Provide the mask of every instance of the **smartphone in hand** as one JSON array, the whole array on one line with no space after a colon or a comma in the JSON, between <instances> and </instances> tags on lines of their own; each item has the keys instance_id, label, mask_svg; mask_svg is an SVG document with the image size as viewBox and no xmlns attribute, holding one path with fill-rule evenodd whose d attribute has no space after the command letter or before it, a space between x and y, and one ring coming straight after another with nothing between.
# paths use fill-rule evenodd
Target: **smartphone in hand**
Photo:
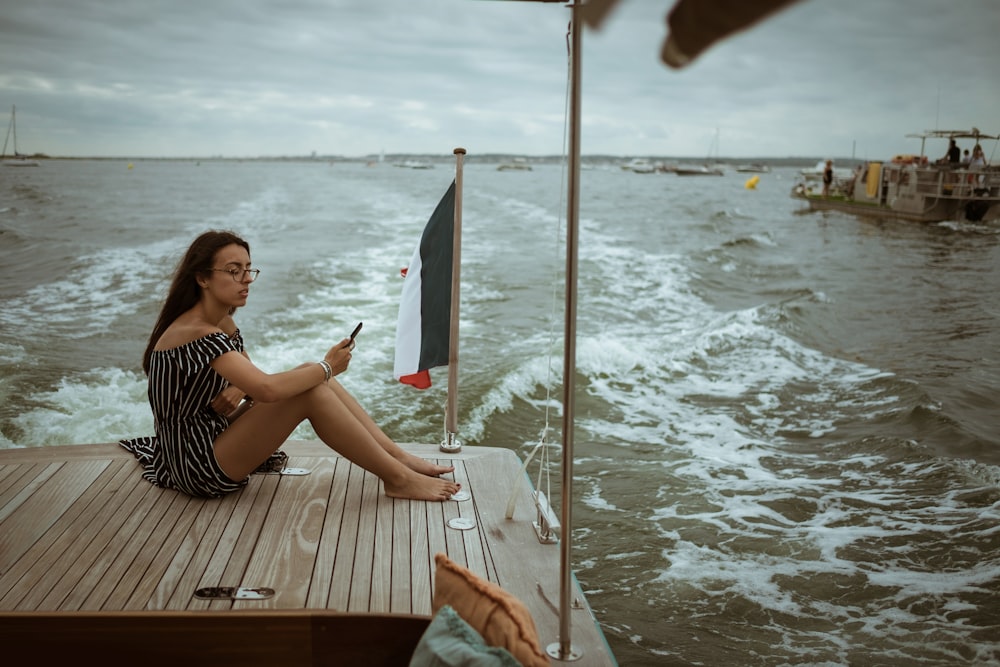
<instances>
[{"instance_id":1,"label":"smartphone in hand","mask_svg":"<svg viewBox=\"0 0 1000 667\"><path fill-rule=\"evenodd\" d=\"M362 328L363 322L359 322L355 328L350 335L348 344L347 345L348 348L353 348L355 342L355 338Z\"/></svg>"}]
</instances>

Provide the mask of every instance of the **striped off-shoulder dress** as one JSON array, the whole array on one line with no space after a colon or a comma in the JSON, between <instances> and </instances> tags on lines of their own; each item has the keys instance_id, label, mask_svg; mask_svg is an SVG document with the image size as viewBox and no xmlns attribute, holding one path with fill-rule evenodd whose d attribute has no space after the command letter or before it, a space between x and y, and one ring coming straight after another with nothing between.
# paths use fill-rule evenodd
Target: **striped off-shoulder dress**
<instances>
[{"instance_id":1,"label":"striped off-shoulder dress","mask_svg":"<svg viewBox=\"0 0 1000 667\"><path fill-rule=\"evenodd\" d=\"M228 419L212 410L210 403L229 383L211 368L210 362L228 351L242 352L245 347L238 329L231 337L219 331L177 347L152 353L148 378L148 395L154 418L156 436L118 441L122 446L133 453L143 466L143 477L157 486L175 489L194 496L218 497L239 489L247 483L247 479L232 481L221 469L214 455L214 441L229 425Z\"/></svg>"}]
</instances>

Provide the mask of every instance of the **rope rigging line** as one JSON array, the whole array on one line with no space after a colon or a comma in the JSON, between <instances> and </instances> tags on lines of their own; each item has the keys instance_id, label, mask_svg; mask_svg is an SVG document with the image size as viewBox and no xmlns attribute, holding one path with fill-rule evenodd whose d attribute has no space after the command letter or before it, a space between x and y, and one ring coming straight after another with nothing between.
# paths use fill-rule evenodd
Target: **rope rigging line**
<instances>
[{"instance_id":1,"label":"rope rigging line","mask_svg":"<svg viewBox=\"0 0 1000 667\"><path fill-rule=\"evenodd\" d=\"M551 481L549 451L550 445L546 439L551 429L550 419L552 388L552 351L556 341L555 328L558 298L558 269L554 269L552 284L552 294L549 324L548 358L546 369L544 423L539 440L523 463L521 472L525 473L532 460L541 450L535 487L536 506L538 501L537 492L544 487L545 498L551 498ZM555 233L555 251L557 257L561 248L565 184L568 167L568 124L570 101L570 87L572 66L571 37L571 21L565 34L567 57L567 69L564 108L564 125L557 221ZM513 518L516 502L516 490L512 490L506 509L506 516L508 520Z\"/></svg>"}]
</instances>

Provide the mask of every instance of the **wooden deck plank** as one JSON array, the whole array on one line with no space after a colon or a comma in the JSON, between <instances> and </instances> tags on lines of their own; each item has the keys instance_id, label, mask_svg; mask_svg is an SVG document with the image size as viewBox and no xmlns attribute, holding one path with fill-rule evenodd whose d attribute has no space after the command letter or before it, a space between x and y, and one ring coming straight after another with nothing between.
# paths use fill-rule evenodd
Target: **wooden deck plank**
<instances>
[{"instance_id":1,"label":"wooden deck plank","mask_svg":"<svg viewBox=\"0 0 1000 667\"><path fill-rule=\"evenodd\" d=\"M100 443L98 444L81 444L3 449L0 449L0 460L3 464L26 463L32 464L41 463L63 463L73 461L123 459L135 461L133 454L116 443Z\"/></svg>"},{"instance_id":2,"label":"wooden deck plank","mask_svg":"<svg viewBox=\"0 0 1000 667\"><path fill-rule=\"evenodd\" d=\"M211 602L192 597L198 588L233 585L231 577L239 576L241 581L243 573L239 563L232 562L240 560L240 556L235 556L241 543L240 538L249 517L254 516L254 511L258 504L258 496L272 494L276 487L276 480L267 481L264 477L254 476L241 492L228 496L236 499L230 514L225 521L218 539L212 544L204 547L211 552L200 578L190 591L179 590L170 605L186 605L182 608L193 611L230 609L231 605L224 602ZM244 549L241 554L248 550Z\"/></svg>"},{"instance_id":3,"label":"wooden deck plank","mask_svg":"<svg viewBox=\"0 0 1000 667\"><path fill-rule=\"evenodd\" d=\"M19 472L22 464L13 463L6 465L0 465L0 507L4 507L4 495L11 484L17 481L20 476Z\"/></svg>"},{"instance_id":4,"label":"wooden deck plank","mask_svg":"<svg viewBox=\"0 0 1000 667\"><path fill-rule=\"evenodd\" d=\"M164 583L146 605L146 610L173 610L178 611L187 609L195 591L202 586L203 580L221 541L227 527L232 520L241 494L228 494L214 503L206 503L198 519L185 537L184 543L175 556L164 578ZM209 507L214 509L212 513L205 512Z\"/></svg>"},{"instance_id":5,"label":"wooden deck plank","mask_svg":"<svg viewBox=\"0 0 1000 667\"><path fill-rule=\"evenodd\" d=\"M196 500L178 493L160 495L155 505L156 511L152 513L139 525L127 544L125 551L129 553L129 558L116 558L115 565L108 573L113 575L102 580L83 605L82 610L96 610L105 609L116 610L123 609L135 588L143 579L152 561L163 545L163 538L171 539L174 532L174 526L186 516L188 507Z\"/></svg>"},{"instance_id":6,"label":"wooden deck plank","mask_svg":"<svg viewBox=\"0 0 1000 667\"><path fill-rule=\"evenodd\" d=\"M334 474L334 466L327 460L313 459L310 474L298 477L279 477L278 488L243 580L257 582L253 585L274 588L274 597L260 602L234 602L234 608L304 608L306 602L327 508L329 490Z\"/></svg>"},{"instance_id":7,"label":"wooden deck plank","mask_svg":"<svg viewBox=\"0 0 1000 667\"><path fill-rule=\"evenodd\" d=\"M0 578L0 595L3 599L2 605L6 608L18 607L32 610L45 607L47 598L53 590L59 588L63 573L71 571L89 542L89 535L109 521L114 513L114 506L111 502L116 496L121 485L135 482L130 470L119 462L101 469L91 468L96 477L86 491L60 517ZM25 520L34 520L29 508L18 516ZM72 587L74 583L72 578L60 588L65 591ZM55 608L59 602L49 602L49 608ZM56 593L56 599L60 601L63 597Z\"/></svg>"},{"instance_id":8,"label":"wooden deck plank","mask_svg":"<svg viewBox=\"0 0 1000 667\"><path fill-rule=\"evenodd\" d=\"M25 464L2 466L8 474L6 489L8 493L0 493L0 502L7 502L6 506L0 505L0 512L8 521L0 521L0 559L9 564L0 570L0 604L10 609L15 599L8 594L15 586L48 550L51 546L53 539L47 530L38 540L29 544L21 542L16 533L25 531L22 525L26 521L27 513L18 511L31 494L20 494L38 475L47 472L49 477L55 470L47 465L32 466ZM76 508L78 513L82 510L74 503L69 510ZM38 489L40 484L35 484L33 488Z\"/></svg>"},{"instance_id":9,"label":"wooden deck plank","mask_svg":"<svg viewBox=\"0 0 1000 667\"><path fill-rule=\"evenodd\" d=\"M198 563L195 557L216 514L222 505L222 501L197 500L190 503L188 512L191 516L189 521L179 521L172 530L169 539L164 541L162 548L156 554L142 579L132 592L124 609L163 610L174 593L184 572L190 567L197 567Z\"/></svg>"},{"instance_id":10,"label":"wooden deck plank","mask_svg":"<svg viewBox=\"0 0 1000 667\"><path fill-rule=\"evenodd\" d=\"M76 610L111 565L111 555L119 555L119 545L124 542L124 536L131 533L141 520L143 513L154 505L157 495L155 488L139 476L134 475L116 489L107 489L115 497L88 526L81 538L70 544L60 544L54 548L63 550L68 566L63 566L62 561L57 565L64 568L62 577L36 608L41 611Z\"/></svg>"},{"instance_id":11,"label":"wooden deck plank","mask_svg":"<svg viewBox=\"0 0 1000 667\"><path fill-rule=\"evenodd\" d=\"M28 480L8 502L11 509L2 512L18 512L24 516L30 516L31 520L23 520L12 522L4 521L0 535L0 572L5 571L24 554L26 550L57 522L60 516L71 507L90 486L97 475L107 466L106 462L97 461L78 466L69 466L53 463Z\"/></svg>"},{"instance_id":12,"label":"wooden deck plank","mask_svg":"<svg viewBox=\"0 0 1000 667\"><path fill-rule=\"evenodd\" d=\"M151 526L155 526L178 494L162 494L154 487L147 484L141 505L119 509L125 514L125 519L118 531L108 536L107 542L96 544L100 551L94 562L94 567L84 572L77 586L73 588L62 608L85 611L98 611L118 583L144 542L143 535L148 535Z\"/></svg>"},{"instance_id":13,"label":"wooden deck plank","mask_svg":"<svg viewBox=\"0 0 1000 667\"><path fill-rule=\"evenodd\" d=\"M441 510L433 503L420 503L411 508L409 515L410 526L408 532L410 537L409 545L411 569L410 574L411 585L410 602L413 614L432 614L432 570L431 566L433 555L430 550L428 515L434 510Z\"/></svg>"},{"instance_id":14,"label":"wooden deck plank","mask_svg":"<svg viewBox=\"0 0 1000 667\"><path fill-rule=\"evenodd\" d=\"M478 514L477 509L477 499L475 486L469 479L467 466L456 466L456 479L472 497L470 501L464 501L456 503L459 517L470 520L474 523L475 527L469 530L457 531L462 539L466 562L466 567L481 577L488 580L492 566L487 564L486 551L485 547L486 539L485 531L489 529Z\"/></svg>"},{"instance_id":15,"label":"wooden deck plank","mask_svg":"<svg viewBox=\"0 0 1000 667\"><path fill-rule=\"evenodd\" d=\"M461 512L459 505L464 503L452 502L442 504L442 520L444 528L443 533L445 547L442 551L448 555L453 561L463 566L467 566L468 560L465 550L463 531L448 527L448 521L461 517ZM456 463L456 470L460 467ZM464 472L458 476L463 476Z\"/></svg>"},{"instance_id":16,"label":"wooden deck plank","mask_svg":"<svg viewBox=\"0 0 1000 667\"><path fill-rule=\"evenodd\" d=\"M173 522L166 531L165 540L163 530L159 530L147 540L136 561L106 604L110 609L141 610L146 608L161 586L171 590L176 580L166 580L166 575L172 562L184 544L186 536L203 512L214 512L214 507L208 507L209 503L204 500L190 498L184 503L173 503L177 514L172 513L164 518ZM121 602L117 601L121 598L125 599Z\"/></svg>"},{"instance_id":17,"label":"wooden deck plank","mask_svg":"<svg viewBox=\"0 0 1000 667\"><path fill-rule=\"evenodd\" d=\"M35 488L40 485L59 468L47 463L15 463L2 466L5 474L0 487L0 526L1 528L5 519L19 507L19 502L13 501L29 484L34 484ZM30 496L30 493L20 497L20 503ZM42 474L47 475L44 479L36 480Z\"/></svg>"},{"instance_id":18,"label":"wooden deck plank","mask_svg":"<svg viewBox=\"0 0 1000 667\"><path fill-rule=\"evenodd\" d=\"M333 476L326 497L327 510L324 517L320 541L314 564L311 583L305 607L319 609L328 607L330 598L333 575L345 514L344 499L346 495L349 477L350 463L344 459L337 457L332 457L328 460L333 468Z\"/></svg>"},{"instance_id":19,"label":"wooden deck plank","mask_svg":"<svg viewBox=\"0 0 1000 667\"><path fill-rule=\"evenodd\" d=\"M227 530L225 536L233 541L224 544L220 543L221 548L216 555L224 564L221 577L215 581L206 580L205 586L237 586L260 587L262 583L247 579L245 576L279 485L280 477L271 475L254 475L249 483L258 487L240 521L234 523L232 532ZM213 610L232 609L232 602L214 601L209 603L209 608Z\"/></svg>"},{"instance_id":20,"label":"wooden deck plank","mask_svg":"<svg viewBox=\"0 0 1000 667\"><path fill-rule=\"evenodd\" d=\"M401 499L391 499L391 521L389 527L391 542L389 564L390 573L387 581L389 612L408 614L412 612L412 593L413 587L411 557L411 514L425 503Z\"/></svg>"},{"instance_id":21,"label":"wooden deck plank","mask_svg":"<svg viewBox=\"0 0 1000 667\"><path fill-rule=\"evenodd\" d=\"M372 606L371 586L375 556L374 543L379 500L382 492L381 484L377 477L366 472L364 475L359 516L368 518L359 524L354 556L354 567L351 575L352 581L347 609L348 612L387 612L388 610Z\"/></svg>"},{"instance_id":22,"label":"wooden deck plank","mask_svg":"<svg viewBox=\"0 0 1000 667\"><path fill-rule=\"evenodd\" d=\"M394 534L394 514L398 510L396 501L384 495L381 489L383 484L379 483L379 493L375 503L376 509L373 543L373 551L369 605L369 610L382 610L391 613L391 594L393 573L394 539L399 539L403 536Z\"/></svg>"},{"instance_id":23,"label":"wooden deck plank","mask_svg":"<svg viewBox=\"0 0 1000 667\"><path fill-rule=\"evenodd\" d=\"M456 462L456 479L463 484L463 488L471 495L470 500L452 503L445 510L445 534L446 548L445 552L453 561L462 565L484 579L493 580L492 566L487 564L485 556L486 531L490 530L489 526L479 519L476 508L481 501L477 493L476 485L470 480L466 465L467 461ZM474 527L469 529L454 529L448 526L449 521L456 518L471 519Z\"/></svg>"},{"instance_id":24,"label":"wooden deck plank","mask_svg":"<svg viewBox=\"0 0 1000 667\"><path fill-rule=\"evenodd\" d=\"M346 612L350 604L352 584L354 583L354 563L361 515L360 510L364 488L365 471L351 464L347 469L348 479L341 502L344 517L341 526L331 578L328 608Z\"/></svg>"},{"instance_id":25,"label":"wooden deck plank","mask_svg":"<svg viewBox=\"0 0 1000 667\"><path fill-rule=\"evenodd\" d=\"M448 541L446 533L453 532L445 526L446 516L446 508L444 504L429 505L425 507L427 519L428 560L427 565L429 578L433 583L433 574L435 569L434 556L438 553L448 554Z\"/></svg>"}]
</instances>

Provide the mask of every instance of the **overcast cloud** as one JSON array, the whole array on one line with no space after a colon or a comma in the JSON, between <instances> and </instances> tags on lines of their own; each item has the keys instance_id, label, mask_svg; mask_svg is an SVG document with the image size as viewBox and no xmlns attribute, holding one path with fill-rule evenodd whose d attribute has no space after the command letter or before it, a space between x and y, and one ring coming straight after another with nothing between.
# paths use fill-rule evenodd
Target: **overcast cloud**
<instances>
[{"instance_id":1,"label":"overcast cloud","mask_svg":"<svg viewBox=\"0 0 1000 667\"><path fill-rule=\"evenodd\" d=\"M269 156L318 154L352 156L386 153L448 154L457 145L475 153L561 154L564 145L568 9L559 4L482 0L5 0L0 24L0 118L16 103L19 150L56 156ZM903 135L937 127L1000 132L1000 3L995 0L805 0L710 50L686 70L674 71L659 63L659 53L671 0L622 0L601 30L583 35L583 153L706 157L717 134L721 156L850 156L878 158L920 150L920 142ZM928 153L943 153L945 145L928 143Z\"/></svg>"}]
</instances>

